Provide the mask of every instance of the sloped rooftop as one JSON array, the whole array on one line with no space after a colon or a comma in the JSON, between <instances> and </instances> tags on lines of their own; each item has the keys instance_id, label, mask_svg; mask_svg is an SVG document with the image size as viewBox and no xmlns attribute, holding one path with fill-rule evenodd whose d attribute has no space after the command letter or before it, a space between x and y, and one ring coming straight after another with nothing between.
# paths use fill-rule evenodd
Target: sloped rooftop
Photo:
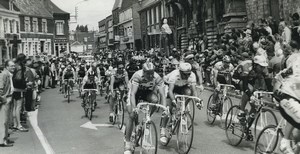
<instances>
[{"instance_id":1,"label":"sloped rooftop","mask_svg":"<svg viewBox=\"0 0 300 154\"><path fill-rule=\"evenodd\" d=\"M53 18L52 14L47 10L43 3L39 0L18 0L14 2L20 10L20 13L23 15L34 16L48 18Z\"/></svg>"},{"instance_id":2,"label":"sloped rooftop","mask_svg":"<svg viewBox=\"0 0 300 154\"><path fill-rule=\"evenodd\" d=\"M61 9L55 4L51 1L49 1L49 8L48 8L51 13L64 14L69 14L69 13L64 11Z\"/></svg>"}]
</instances>

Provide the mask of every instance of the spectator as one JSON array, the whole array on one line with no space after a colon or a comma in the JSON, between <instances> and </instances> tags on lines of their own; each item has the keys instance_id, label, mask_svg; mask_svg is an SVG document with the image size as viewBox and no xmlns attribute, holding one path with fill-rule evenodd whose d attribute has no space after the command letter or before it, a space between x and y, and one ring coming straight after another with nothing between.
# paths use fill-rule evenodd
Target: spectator
<instances>
[{"instance_id":1,"label":"spectator","mask_svg":"<svg viewBox=\"0 0 300 154\"><path fill-rule=\"evenodd\" d=\"M50 79L50 71L49 64L47 61L44 66L44 71L43 69L44 75L43 73L44 77L44 87L47 89L51 88L49 87Z\"/></svg>"},{"instance_id":2,"label":"spectator","mask_svg":"<svg viewBox=\"0 0 300 154\"><path fill-rule=\"evenodd\" d=\"M12 78L14 70L15 70L15 65L13 61L10 60L5 62L5 68L1 74L0 75L0 147L4 147L13 146L12 141L11 142L8 138L8 128L10 112L11 111L10 108L12 100L12 95L14 90Z\"/></svg>"},{"instance_id":3,"label":"spectator","mask_svg":"<svg viewBox=\"0 0 300 154\"><path fill-rule=\"evenodd\" d=\"M12 98L13 98L14 103L13 110L14 124L13 128L22 132L27 132L28 130L21 125L21 112L23 103L23 99L25 92L26 87L25 74L26 69L25 64L26 57L24 54L20 54L17 56L15 70L13 76L13 84L14 90Z\"/></svg>"},{"instance_id":4,"label":"spectator","mask_svg":"<svg viewBox=\"0 0 300 154\"><path fill-rule=\"evenodd\" d=\"M35 83L34 85L35 80L35 76L36 76L33 71L31 67L32 67L32 61L29 57L27 60L26 58L26 62L25 67L26 65L25 77L27 85L25 96L25 107L26 111L34 111L34 105L35 107L34 103L35 105L33 98L33 94Z\"/></svg>"},{"instance_id":5,"label":"spectator","mask_svg":"<svg viewBox=\"0 0 300 154\"><path fill-rule=\"evenodd\" d=\"M281 35L283 39L283 41L285 44L289 44L291 40L291 31L287 26L285 22L286 21L281 21L279 25L279 31L283 32L282 33L282 35Z\"/></svg>"}]
</instances>

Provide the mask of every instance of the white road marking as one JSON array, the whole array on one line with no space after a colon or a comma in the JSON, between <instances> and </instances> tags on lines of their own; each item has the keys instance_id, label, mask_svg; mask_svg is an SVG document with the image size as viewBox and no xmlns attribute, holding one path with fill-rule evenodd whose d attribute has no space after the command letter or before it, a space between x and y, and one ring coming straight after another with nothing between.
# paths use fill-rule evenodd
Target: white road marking
<instances>
[{"instance_id":1,"label":"white road marking","mask_svg":"<svg viewBox=\"0 0 300 154\"><path fill-rule=\"evenodd\" d=\"M37 114L38 116L38 108L36 111L32 112L28 112L29 120L33 128L33 129L35 132L43 147L46 153L47 154L55 154L54 150L53 149L46 138L41 130L38 125Z\"/></svg>"}]
</instances>

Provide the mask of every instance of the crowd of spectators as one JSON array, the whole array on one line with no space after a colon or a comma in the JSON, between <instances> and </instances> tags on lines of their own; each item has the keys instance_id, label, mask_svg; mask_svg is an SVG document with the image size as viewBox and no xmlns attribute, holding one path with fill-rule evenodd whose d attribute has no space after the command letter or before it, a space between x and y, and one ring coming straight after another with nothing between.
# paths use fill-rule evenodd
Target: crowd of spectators
<instances>
[{"instance_id":1,"label":"crowd of spectators","mask_svg":"<svg viewBox=\"0 0 300 154\"><path fill-rule=\"evenodd\" d=\"M23 54L19 54L16 59L12 60L7 60L2 71L0 75L0 147L6 147L13 146L14 141L10 140L9 137L11 133L16 131L21 132L28 132L28 125L26 125L27 115L28 112L33 112L39 107L41 99L40 94L42 92L46 89L55 88L56 82L56 59L34 61L32 58L27 57Z\"/></svg>"}]
</instances>

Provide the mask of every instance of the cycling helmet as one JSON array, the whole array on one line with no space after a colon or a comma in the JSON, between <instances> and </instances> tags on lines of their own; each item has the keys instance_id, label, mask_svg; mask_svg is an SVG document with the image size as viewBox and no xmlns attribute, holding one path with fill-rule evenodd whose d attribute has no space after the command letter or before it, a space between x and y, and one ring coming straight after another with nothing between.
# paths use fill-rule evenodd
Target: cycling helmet
<instances>
[{"instance_id":1,"label":"cycling helmet","mask_svg":"<svg viewBox=\"0 0 300 154\"><path fill-rule=\"evenodd\" d=\"M143 71L149 72L154 71L155 67L153 63L148 61L144 63L143 66Z\"/></svg>"},{"instance_id":2,"label":"cycling helmet","mask_svg":"<svg viewBox=\"0 0 300 154\"><path fill-rule=\"evenodd\" d=\"M179 70L182 72L188 72L186 73L191 72L192 67L190 63L180 63L179 66Z\"/></svg>"},{"instance_id":3,"label":"cycling helmet","mask_svg":"<svg viewBox=\"0 0 300 154\"><path fill-rule=\"evenodd\" d=\"M232 62L231 61L231 58L227 55L226 54L223 58L223 62L228 63Z\"/></svg>"}]
</instances>

